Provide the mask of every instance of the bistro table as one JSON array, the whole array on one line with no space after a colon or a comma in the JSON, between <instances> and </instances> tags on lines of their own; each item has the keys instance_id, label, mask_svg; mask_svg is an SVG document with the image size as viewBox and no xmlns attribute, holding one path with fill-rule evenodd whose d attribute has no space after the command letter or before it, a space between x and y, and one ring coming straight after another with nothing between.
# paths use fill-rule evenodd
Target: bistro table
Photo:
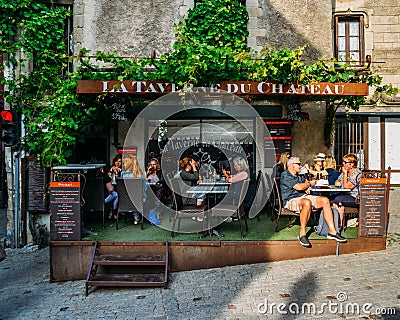
<instances>
[{"instance_id":1,"label":"bistro table","mask_svg":"<svg viewBox=\"0 0 400 320\"><path fill-rule=\"evenodd\" d=\"M200 193L207 194L207 206L210 210L210 194L214 195L214 199L216 204L216 194L224 194L228 193L230 184L229 182L221 181L208 181L206 180L199 183L198 185L190 187L185 193L192 194L196 194ZM219 237L223 237L223 234L219 233L216 229L210 227L209 230L207 230L203 233L202 238L206 237L207 235L211 235L213 234ZM212 220L208 216L209 221Z\"/></svg>"},{"instance_id":2,"label":"bistro table","mask_svg":"<svg viewBox=\"0 0 400 320\"><path fill-rule=\"evenodd\" d=\"M326 186L315 186L311 188L310 187L311 192L349 192L352 190L350 189L341 187L337 187L334 185L328 185Z\"/></svg>"}]
</instances>

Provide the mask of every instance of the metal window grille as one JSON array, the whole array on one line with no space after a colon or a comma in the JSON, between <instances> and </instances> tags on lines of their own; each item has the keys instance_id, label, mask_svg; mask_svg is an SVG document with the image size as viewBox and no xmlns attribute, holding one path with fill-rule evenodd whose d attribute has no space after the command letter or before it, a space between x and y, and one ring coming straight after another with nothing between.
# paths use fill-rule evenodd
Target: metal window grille
<instances>
[{"instance_id":1,"label":"metal window grille","mask_svg":"<svg viewBox=\"0 0 400 320\"><path fill-rule=\"evenodd\" d=\"M341 118L337 118L335 125L335 158L340 165L343 156L349 153L355 153L359 159L358 166L361 170L365 167L364 160L364 153L365 149L364 144L364 121L362 118L352 119Z\"/></svg>"}]
</instances>

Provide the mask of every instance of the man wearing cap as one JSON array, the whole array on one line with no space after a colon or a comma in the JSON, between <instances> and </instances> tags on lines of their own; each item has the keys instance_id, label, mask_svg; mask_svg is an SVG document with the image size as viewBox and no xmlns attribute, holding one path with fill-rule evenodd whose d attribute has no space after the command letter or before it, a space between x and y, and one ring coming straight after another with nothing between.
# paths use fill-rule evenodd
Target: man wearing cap
<instances>
[{"instance_id":1,"label":"man wearing cap","mask_svg":"<svg viewBox=\"0 0 400 320\"><path fill-rule=\"evenodd\" d=\"M310 247L311 245L306 235L306 226L310 217L312 208L318 209L322 208L325 220L329 228L329 232L326 238L335 240L339 242L345 242L348 240L341 236L336 230L334 224L333 215L329 199L323 196L310 195L308 189L316 184L316 180L309 181L303 176L299 175L301 164L299 158L293 156L287 161L288 169L282 173L281 177L280 186L283 206L288 209L300 213L300 232L298 237L300 244L306 247Z\"/></svg>"}]
</instances>

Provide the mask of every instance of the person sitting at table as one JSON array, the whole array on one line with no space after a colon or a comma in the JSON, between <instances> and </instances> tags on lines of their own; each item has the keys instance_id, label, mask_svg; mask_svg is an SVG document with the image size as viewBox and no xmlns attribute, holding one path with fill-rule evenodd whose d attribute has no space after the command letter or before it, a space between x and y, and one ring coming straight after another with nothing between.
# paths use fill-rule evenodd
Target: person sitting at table
<instances>
[{"instance_id":1,"label":"person sitting at table","mask_svg":"<svg viewBox=\"0 0 400 320\"><path fill-rule=\"evenodd\" d=\"M273 170L273 176L276 177L280 177L283 171L287 170L287 162L290 157L290 153L288 152L283 152L280 156L279 161L274 165Z\"/></svg>"},{"instance_id":2,"label":"person sitting at table","mask_svg":"<svg viewBox=\"0 0 400 320\"><path fill-rule=\"evenodd\" d=\"M108 170L108 175L112 180L113 184L116 184L115 179L116 178L121 176L122 168L122 157L121 155L117 155L113 158L112 163L112 165L109 171Z\"/></svg>"},{"instance_id":3,"label":"person sitting at table","mask_svg":"<svg viewBox=\"0 0 400 320\"><path fill-rule=\"evenodd\" d=\"M314 162L313 166L310 167L307 163L303 166L308 170L308 173L312 175L314 178L318 180L323 178L327 175L326 170L324 173L324 168L323 163L326 157L327 156L323 153L317 153L319 154L314 157Z\"/></svg>"},{"instance_id":4,"label":"person sitting at table","mask_svg":"<svg viewBox=\"0 0 400 320\"><path fill-rule=\"evenodd\" d=\"M105 196L104 203L108 204L109 202L111 205L111 209L108 215L108 220L116 219L116 213L118 206L118 194L114 189L111 178L104 172L104 166L99 169L98 175L99 177L103 177L104 189L104 194Z\"/></svg>"},{"instance_id":5,"label":"person sitting at table","mask_svg":"<svg viewBox=\"0 0 400 320\"><path fill-rule=\"evenodd\" d=\"M180 174L179 172L180 177L185 184L189 186L193 186L197 185L200 181L200 179L196 161L188 157L186 157L179 161L179 166L181 169ZM196 199L196 205L200 206L202 205L206 195L201 193L197 194L197 193L192 197ZM187 205L190 200L190 198L182 196L183 205Z\"/></svg>"},{"instance_id":6,"label":"person sitting at table","mask_svg":"<svg viewBox=\"0 0 400 320\"><path fill-rule=\"evenodd\" d=\"M339 172L336 169L337 166L335 158L332 156L327 156L324 161L323 163L324 171L327 173L322 175L326 176L329 185L334 185L339 176Z\"/></svg>"},{"instance_id":7,"label":"person sitting at table","mask_svg":"<svg viewBox=\"0 0 400 320\"><path fill-rule=\"evenodd\" d=\"M147 185L146 182L144 175L140 167L138 159L136 156L129 156L124 158L123 159L123 170L121 176L121 178L141 178L143 181L143 186L142 190L143 194L143 202L147 201L146 200ZM141 222L141 219L139 214L138 213L134 213L134 224L137 224Z\"/></svg>"},{"instance_id":8,"label":"person sitting at table","mask_svg":"<svg viewBox=\"0 0 400 320\"><path fill-rule=\"evenodd\" d=\"M228 197L231 197L236 200L239 199L240 195L242 184L238 183L249 178L249 168L247 160L244 158L237 156L232 159L234 174L227 176L226 170L222 172L226 177L226 182L231 183L230 190ZM237 215L234 215L225 221L228 222L238 219ZM249 192L249 189L246 191ZM226 201L230 201L229 199Z\"/></svg>"},{"instance_id":9,"label":"person sitting at table","mask_svg":"<svg viewBox=\"0 0 400 320\"><path fill-rule=\"evenodd\" d=\"M152 158L149 162L147 167L146 178L150 185L152 190L154 193L158 201L156 202L155 207L156 211L159 215L160 217L159 209L159 205L164 193L164 181L162 173L160 166L160 164L157 158Z\"/></svg>"},{"instance_id":10,"label":"person sitting at table","mask_svg":"<svg viewBox=\"0 0 400 320\"><path fill-rule=\"evenodd\" d=\"M343 228L344 221L345 207L358 207L357 200L359 197L359 190L360 180L362 175L362 171L357 168L358 159L356 155L352 153L348 153L343 158L343 165L341 171L341 173L338 178L335 182L335 186L340 187L346 188L351 190L349 194L343 194L336 196L332 201L334 209L335 208L338 210L340 218L340 227Z\"/></svg>"},{"instance_id":11,"label":"person sitting at table","mask_svg":"<svg viewBox=\"0 0 400 320\"><path fill-rule=\"evenodd\" d=\"M300 158L292 156L288 161L288 169L282 173L280 181L281 196L282 198L283 206L288 209L300 213L300 231L298 237L300 244L306 247L310 247L311 245L306 235L306 226L310 217L312 208L318 209L322 208L325 220L329 228L329 232L326 238L335 240L338 242L344 242L348 241L338 233L335 228L332 211L329 199L327 197L321 196L311 195L309 189L312 186L316 185L316 180L306 180L304 176L299 175L301 167Z\"/></svg>"},{"instance_id":12,"label":"person sitting at table","mask_svg":"<svg viewBox=\"0 0 400 320\"><path fill-rule=\"evenodd\" d=\"M234 171L235 169L235 174L230 176L226 177L226 181L230 183L234 183L248 179L249 175L249 169L247 161L244 158L240 157L236 157L232 160Z\"/></svg>"}]
</instances>

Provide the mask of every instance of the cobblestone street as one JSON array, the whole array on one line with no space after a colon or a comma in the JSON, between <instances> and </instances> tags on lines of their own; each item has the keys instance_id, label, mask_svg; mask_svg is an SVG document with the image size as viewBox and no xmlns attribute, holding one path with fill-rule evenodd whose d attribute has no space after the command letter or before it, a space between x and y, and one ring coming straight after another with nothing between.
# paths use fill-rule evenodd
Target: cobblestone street
<instances>
[{"instance_id":1,"label":"cobblestone street","mask_svg":"<svg viewBox=\"0 0 400 320\"><path fill-rule=\"evenodd\" d=\"M49 250L31 251L27 248L21 249L7 249L7 259L0 263L0 319L215 319L400 319L400 292L399 285L400 277L399 208L400 190L396 189L391 191L388 250L335 256L331 256L203 270L171 273L168 289L99 288L85 298L85 281L76 281L56 283L49 283Z\"/></svg>"}]
</instances>

